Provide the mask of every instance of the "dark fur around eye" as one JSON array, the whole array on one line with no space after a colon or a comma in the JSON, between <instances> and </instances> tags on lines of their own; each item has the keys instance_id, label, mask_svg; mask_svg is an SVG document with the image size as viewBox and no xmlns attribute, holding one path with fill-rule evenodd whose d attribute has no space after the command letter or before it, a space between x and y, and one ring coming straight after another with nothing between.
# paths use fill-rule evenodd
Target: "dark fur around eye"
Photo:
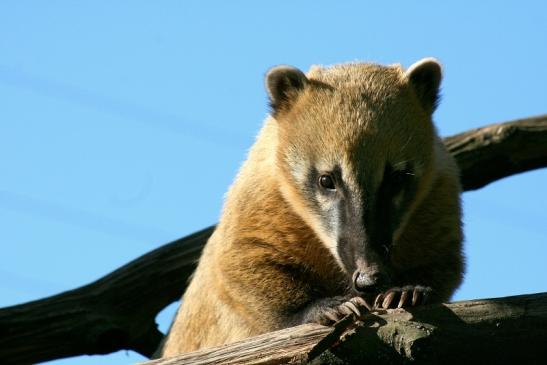
<instances>
[{"instance_id":1,"label":"dark fur around eye","mask_svg":"<svg viewBox=\"0 0 547 365\"><path fill-rule=\"evenodd\" d=\"M384 183L389 190L392 194L396 194L405 188L413 178L414 174L411 170L394 170L389 166L387 166L384 178Z\"/></svg>"}]
</instances>

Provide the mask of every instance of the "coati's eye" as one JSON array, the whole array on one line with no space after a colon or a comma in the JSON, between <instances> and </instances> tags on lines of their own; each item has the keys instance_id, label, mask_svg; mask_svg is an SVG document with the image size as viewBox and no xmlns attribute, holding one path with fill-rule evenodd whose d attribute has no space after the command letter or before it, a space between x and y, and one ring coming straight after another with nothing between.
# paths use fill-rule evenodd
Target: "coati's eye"
<instances>
[{"instance_id":1,"label":"coati's eye","mask_svg":"<svg viewBox=\"0 0 547 365\"><path fill-rule=\"evenodd\" d=\"M330 175L326 174L325 175L321 175L319 178L319 184L322 188L330 191L334 191L336 190L336 186L335 185L334 180Z\"/></svg>"},{"instance_id":2,"label":"coati's eye","mask_svg":"<svg viewBox=\"0 0 547 365\"><path fill-rule=\"evenodd\" d=\"M409 170L397 170L392 172L389 181L390 188L393 194L395 194L401 191L412 177L414 174Z\"/></svg>"}]
</instances>

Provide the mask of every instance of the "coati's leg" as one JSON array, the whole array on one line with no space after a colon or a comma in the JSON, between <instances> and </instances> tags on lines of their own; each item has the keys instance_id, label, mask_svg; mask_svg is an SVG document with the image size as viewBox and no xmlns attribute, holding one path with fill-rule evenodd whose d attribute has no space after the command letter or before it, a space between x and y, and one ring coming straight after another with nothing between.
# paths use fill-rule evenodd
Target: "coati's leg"
<instances>
[{"instance_id":1,"label":"coati's leg","mask_svg":"<svg viewBox=\"0 0 547 365\"><path fill-rule=\"evenodd\" d=\"M430 287L417 285L409 285L402 287L395 287L377 295L373 307L383 309L408 307L426 304L431 296L432 290Z\"/></svg>"},{"instance_id":2,"label":"coati's leg","mask_svg":"<svg viewBox=\"0 0 547 365\"><path fill-rule=\"evenodd\" d=\"M359 317L364 313L371 310L372 307L361 297L355 297L348 299L350 297L344 296L337 296L317 300L306 307L299 313L292 318L291 325L294 325L306 323L316 323L324 325L330 325L340 320L345 316L349 314L354 314Z\"/></svg>"}]
</instances>

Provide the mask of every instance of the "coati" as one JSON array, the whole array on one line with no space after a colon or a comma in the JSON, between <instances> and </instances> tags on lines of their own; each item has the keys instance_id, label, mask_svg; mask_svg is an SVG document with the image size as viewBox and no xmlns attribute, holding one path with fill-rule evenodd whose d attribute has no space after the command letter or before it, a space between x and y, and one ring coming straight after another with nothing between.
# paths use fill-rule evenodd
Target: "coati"
<instances>
[{"instance_id":1,"label":"coati","mask_svg":"<svg viewBox=\"0 0 547 365\"><path fill-rule=\"evenodd\" d=\"M351 312L360 313L375 298L375 307L388 308L410 306L422 303L447 301L461 282L464 269L462 242L459 175L456 164L438 136L432 122L432 114L438 104L441 67L435 59L428 58L417 62L405 71L400 65L386 66L364 63L355 63L313 68L306 74L290 66L276 66L267 73L266 84L272 110L227 196L221 219L206 246L160 354L167 356L232 342L263 333L308 322L330 324Z\"/></svg>"}]
</instances>

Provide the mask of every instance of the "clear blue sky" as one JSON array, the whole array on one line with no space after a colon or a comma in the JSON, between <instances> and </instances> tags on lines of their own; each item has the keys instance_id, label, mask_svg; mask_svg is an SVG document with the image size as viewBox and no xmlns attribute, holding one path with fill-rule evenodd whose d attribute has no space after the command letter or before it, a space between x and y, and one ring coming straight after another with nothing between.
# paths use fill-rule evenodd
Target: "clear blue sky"
<instances>
[{"instance_id":1,"label":"clear blue sky","mask_svg":"<svg viewBox=\"0 0 547 365\"><path fill-rule=\"evenodd\" d=\"M268 111L262 76L270 66L283 63L307 69L310 65L362 60L409 65L424 56L436 56L444 65L443 100L434 118L443 136L488 124L547 112L547 3L540 1L399 2L359 1L332 2L318 1L214 1L12 1L1 1L0 6L0 307L45 297L90 282L151 249L216 222L225 193ZM455 299L498 296L547 291L547 169L505 179L476 192L464 194L468 274ZM53 362L57 364L130 364L142 359L138 354L122 352L105 357L80 357ZM161 328L166 329L173 313L173 306L160 317Z\"/></svg>"}]
</instances>

